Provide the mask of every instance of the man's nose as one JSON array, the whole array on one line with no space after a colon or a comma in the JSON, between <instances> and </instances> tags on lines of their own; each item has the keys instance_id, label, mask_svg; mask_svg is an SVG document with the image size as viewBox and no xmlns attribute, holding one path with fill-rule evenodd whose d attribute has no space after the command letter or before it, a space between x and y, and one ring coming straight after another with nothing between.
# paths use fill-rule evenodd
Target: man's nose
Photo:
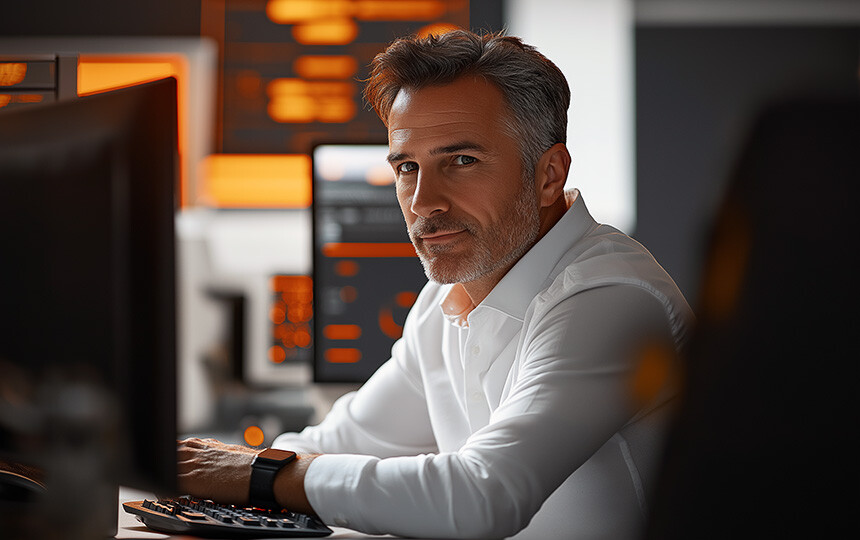
<instances>
[{"instance_id":1,"label":"man's nose","mask_svg":"<svg viewBox=\"0 0 860 540\"><path fill-rule=\"evenodd\" d=\"M435 214L447 212L449 208L448 199L443 180L440 176L420 170L416 185L412 198L410 209L416 215L423 217L429 217Z\"/></svg>"}]
</instances>

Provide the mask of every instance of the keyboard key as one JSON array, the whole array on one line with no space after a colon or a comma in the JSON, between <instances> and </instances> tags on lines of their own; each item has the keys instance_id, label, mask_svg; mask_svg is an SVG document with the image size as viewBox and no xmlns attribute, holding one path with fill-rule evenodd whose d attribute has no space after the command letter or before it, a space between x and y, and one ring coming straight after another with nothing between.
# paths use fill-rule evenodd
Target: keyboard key
<instances>
[{"instance_id":1,"label":"keyboard key","mask_svg":"<svg viewBox=\"0 0 860 540\"><path fill-rule=\"evenodd\" d=\"M191 510L183 510L180 515L188 519L197 520L206 520L206 514L199 512Z\"/></svg>"}]
</instances>

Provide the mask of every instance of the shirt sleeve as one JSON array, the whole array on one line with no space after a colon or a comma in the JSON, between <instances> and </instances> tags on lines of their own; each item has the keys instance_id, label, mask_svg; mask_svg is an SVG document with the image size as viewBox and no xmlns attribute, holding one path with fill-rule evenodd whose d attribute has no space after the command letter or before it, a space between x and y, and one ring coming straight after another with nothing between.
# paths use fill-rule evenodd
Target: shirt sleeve
<instances>
[{"instance_id":1,"label":"shirt sleeve","mask_svg":"<svg viewBox=\"0 0 860 540\"><path fill-rule=\"evenodd\" d=\"M525 527L546 498L635 415L638 407L630 395L631 376L636 366L636 347L657 338L671 343L671 330L661 301L637 286L615 285L580 292L559 303L525 331L510 390L484 428L474 433L458 452L382 458L351 455L324 455L313 461L304 482L312 506L326 523L367 532L419 537L506 537ZM392 401L389 406L400 408L400 404Z\"/></svg>"},{"instance_id":2,"label":"shirt sleeve","mask_svg":"<svg viewBox=\"0 0 860 540\"><path fill-rule=\"evenodd\" d=\"M320 424L306 428L300 433L288 433L280 435L273 443L273 447L308 453L337 454L360 454L383 458L432 452L436 449L425 400L421 388L405 370L404 361L396 358L405 354L405 345L402 340L395 343L392 351L394 357L387 362L357 391L348 393L337 400L329 413Z\"/></svg>"}]
</instances>

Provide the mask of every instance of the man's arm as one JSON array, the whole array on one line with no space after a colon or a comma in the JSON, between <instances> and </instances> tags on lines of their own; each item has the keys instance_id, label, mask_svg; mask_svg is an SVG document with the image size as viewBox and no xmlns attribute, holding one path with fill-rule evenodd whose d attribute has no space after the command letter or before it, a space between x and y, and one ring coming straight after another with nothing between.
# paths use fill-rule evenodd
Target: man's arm
<instances>
[{"instance_id":1,"label":"man's arm","mask_svg":"<svg viewBox=\"0 0 860 540\"><path fill-rule=\"evenodd\" d=\"M273 442L273 447L282 449L308 453L340 453L370 455L381 457L409 455L436 451L436 444L431 427L427 406L419 378L412 366L414 355L407 343L409 337L405 337L396 343L392 351L393 358L379 369L358 391L346 395L336 401L332 409L319 425L308 427L300 433L287 433L280 436Z\"/></svg>"},{"instance_id":2,"label":"man's arm","mask_svg":"<svg viewBox=\"0 0 860 540\"><path fill-rule=\"evenodd\" d=\"M177 447L178 461L178 480L181 493L203 498L212 499L227 504L246 505L249 500L249 493L252 461L259 451L245 446L225 444L214 439L190 438L179 442ZM307 514L314 514L304 490L304 477L309 465L317 456L313 454L302 454L278 472L275 479L274 492L276 500L282 507Z\"/></svg>"},{"instance_id":3,"label":"man's arm","mask_svg":"<svg viewBox=\"0 0 860 540\"><path fill-rule=\"evenodd\" d=\"M560 304L530 330L523 347L524 359L513 371L510 391L493 413L489 424L473 434L458 451L383 459L364 456L322 455L315 460L305 480L310 502L325 522L369 533L387 533L410 537L507 537L527 525L546 498L635 415L638 406L630 391L632 376L637 364L635 345L651 339L672 339L666 314L659 300L642 288L631 286L609 286L582 292Z\"/></svg>"}]
</instances>

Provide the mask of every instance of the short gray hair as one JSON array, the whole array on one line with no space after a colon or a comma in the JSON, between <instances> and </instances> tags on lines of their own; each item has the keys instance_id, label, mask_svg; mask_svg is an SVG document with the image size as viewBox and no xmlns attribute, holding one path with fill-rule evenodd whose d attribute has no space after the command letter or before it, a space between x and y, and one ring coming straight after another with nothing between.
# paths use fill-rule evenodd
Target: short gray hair
<instances>
[{"instance_id":1,"label":"short gray hair","mask_svg":"<svg viewBox=\"0 0 860 540\"><path fill-rule=\"evenodd\" d=\"M570 102L570 89L562 71L532 46L525 44L517 37L505 36L500 33L479 35L465 30L457 30L442 34L398 39L373 59L364 94L366 99L386 125L395 97L402 88L418 89L429 86L447 84L464 75L482 76L500 89L511 113L510 117L501 119L507 133L519 142L524 175L533 179L535 167L542 154L554 144L566 142L567 112Z\"/></svg>"}]
</instances>

